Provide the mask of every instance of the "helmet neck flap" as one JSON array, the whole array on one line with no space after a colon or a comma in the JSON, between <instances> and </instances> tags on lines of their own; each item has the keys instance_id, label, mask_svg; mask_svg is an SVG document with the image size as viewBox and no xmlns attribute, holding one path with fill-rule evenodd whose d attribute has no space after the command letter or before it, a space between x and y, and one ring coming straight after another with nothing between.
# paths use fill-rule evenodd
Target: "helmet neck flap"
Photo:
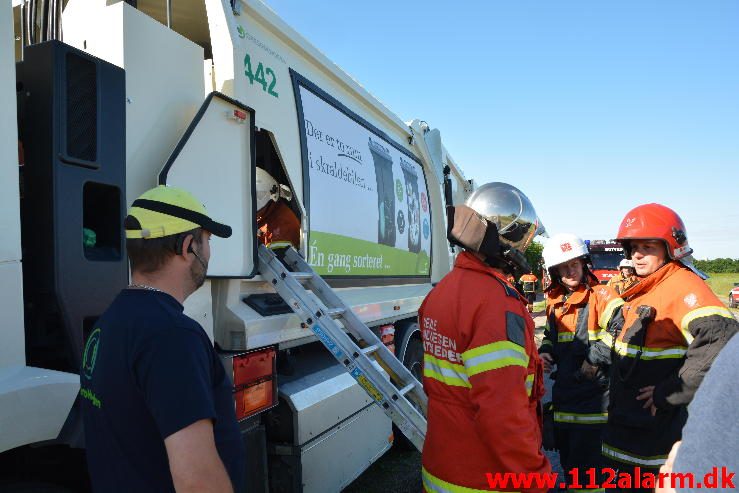
<instances>
[{"instance_id":1,"label":"helmet neck flap","mask_svg":"<svg viewBox=\"0 0 739 493\"><path fill-rule=\"evenodd\" d=\"M497 224L483 217L468 206L447 206L447 238L452 245L458 245L468 250L481 254L484 258L485 263L494 268L500 269L507 274L519 275L524 273L531 272L531 268L522 252L501 242Z\"/></svg>"}]
</instances>

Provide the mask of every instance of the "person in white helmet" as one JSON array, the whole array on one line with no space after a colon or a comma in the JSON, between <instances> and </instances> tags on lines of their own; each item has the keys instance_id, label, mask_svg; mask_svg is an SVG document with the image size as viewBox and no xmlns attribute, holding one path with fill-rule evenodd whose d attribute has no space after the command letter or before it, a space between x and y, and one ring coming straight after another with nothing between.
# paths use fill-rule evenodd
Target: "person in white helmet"
<instances>
[{"instance_id":1,"label":"person in white helmet","mask_svg":"<svg viewBox=\"0 0 739 493\"><path fill-rule=\"evenodd\" d=\"M590 360L589 352L612 321L619 317L620 309L624 302L612 288L599 285L597 278L588 268L589 254L587 246L583 240L572 234L558 234L550 238L543 249L543 258L552 281L546 290L547 329L539 352L546 372L551 372L555 364L558 369L551 375L554 382L552 397L554 416L554 447L559 450L561 464L566 472L577 469L580 478L586 478L590 467L599 473L601 464L601 434L607 421L608 393L608 378L606 372Z\"/></svg>"},{"instance_id":2,"label":"person in white helmet","mask_svg":"<svg viewBox=\"0 0 739 493\"><path fill-rule=\"evenodd\" d=\"M619 265L619 274L616 275L609 280L608 285L614 289L619 294L621 294L639 281L633 263L630 259L622 259Z\"/></svg>"},{"instance_id":3,"label":"person in white helmet","mask_svg":"<svg viewBox=\"0 0 739 493\"><path fill-rule=\"evenodd\" d=\"M288 246L299 248L301 235L300 228L300 221L288 204L292 197L291 191L287 186L279 184L268 172L257 166L256 171L256 184L257 222L259 241L271 248L280 248Z\"/></svg>"}]
</instances>

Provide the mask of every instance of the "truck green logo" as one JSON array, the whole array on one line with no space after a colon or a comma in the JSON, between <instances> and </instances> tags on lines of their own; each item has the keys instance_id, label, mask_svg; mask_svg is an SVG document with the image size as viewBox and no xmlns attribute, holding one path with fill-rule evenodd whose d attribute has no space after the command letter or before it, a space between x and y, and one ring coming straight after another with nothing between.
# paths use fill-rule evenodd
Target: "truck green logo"
<instances>
[{"instance_id":1,"label":"truck green logo","mask_svg":"<svg viewBox=\"0 0 739 493\"><path fill-rule=\"evenodd\" d=\"M239 38L244 39L246 35L245 29L240 24L239 26L238 24L237 31Z\"/></svg>"},{"instance_id":2,"label":"truck green logo","mask_svg":"<svg viewBox=\"0 0 739 493\"><path fill-rule=\"evenodd\" d=\"M85 378L90 379L92 378L92 374L94 370L100 341L101 329L97 328L89 336L84 350L82 364L82 371Z\"/></svg>"},{"instance_id":3,"label":"truck green logo","mask_svg":"<svg viewBox=\"0 0 739 493\"><path fill-rule=\"evenodd\" d=\"M395 184L397 200L402 202L403 200L404 193L404 189L403 185L399 179L396 179Z\"/></svg>"}]
</instances>

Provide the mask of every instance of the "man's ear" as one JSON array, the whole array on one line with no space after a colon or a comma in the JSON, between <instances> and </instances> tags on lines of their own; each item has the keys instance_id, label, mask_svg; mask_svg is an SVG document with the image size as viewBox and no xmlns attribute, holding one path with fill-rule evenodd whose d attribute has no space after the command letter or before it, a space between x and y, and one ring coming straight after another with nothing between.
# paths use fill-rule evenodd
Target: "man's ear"
<instances>
[{"instance_id":1,"label":"man's ear","mask_svg":"<svg viewBox=\"0 0 739 493\"><path fill-rule=\"evenodd\" d=\"M184 258L188 252L192 252L192 243L194 239L193 234L188 234L186 235L181 235L178 240L176 246L175 250L177 255L182 255Z\"/></svg>"}]
</instances>

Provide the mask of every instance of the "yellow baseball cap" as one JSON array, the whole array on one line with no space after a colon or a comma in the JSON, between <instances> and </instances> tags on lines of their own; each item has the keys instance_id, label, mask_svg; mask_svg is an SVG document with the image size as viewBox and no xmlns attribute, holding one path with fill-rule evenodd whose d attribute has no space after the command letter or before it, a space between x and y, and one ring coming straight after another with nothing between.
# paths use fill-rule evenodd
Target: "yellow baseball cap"
<instances>
[{"instance_id":1,"label":"yellow baseball cap","mask_svg":"<svg viewBox=\"0 0 739 493\"><path fill-rule=\"evenodd\" d=\"M209 217L205 208L193 195L182 189L160 185L155 188L148 190L133 202L128 214L138 221L140 229L126 229L126 238L133 239L150 239L179 234L200 227L219 237L226 238L230 237L232 233L231 227L217 222Z\"/></svg>"}]
</instances>

